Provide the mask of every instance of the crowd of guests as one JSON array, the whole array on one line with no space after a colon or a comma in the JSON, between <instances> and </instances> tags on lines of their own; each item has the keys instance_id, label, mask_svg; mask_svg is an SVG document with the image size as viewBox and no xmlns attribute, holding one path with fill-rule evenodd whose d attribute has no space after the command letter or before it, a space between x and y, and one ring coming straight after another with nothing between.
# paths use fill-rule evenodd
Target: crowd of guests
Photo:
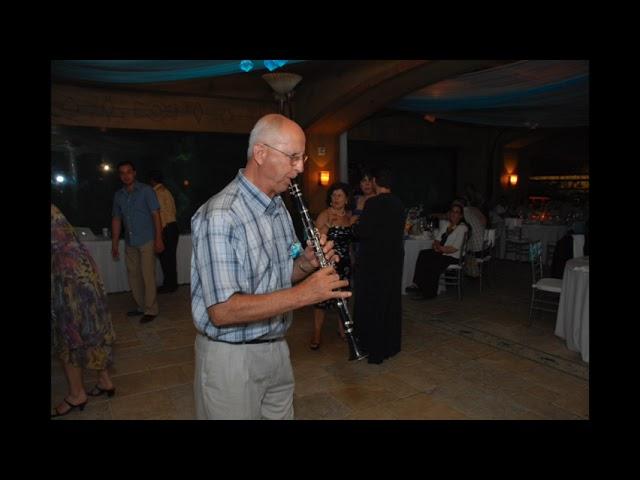
<instances>
[{"instance_id":1,"label":"crowd of guests","mask_svg":"<svg viewBox=\"0 0 640 480\"><path fill-rule=\"evenodd\" d=\"M347 183L336 182L327 189L326 206L315 219L319 244L297 237L290 213L282 198L294 179L304 171L306 137L300 125L279 114L268 114L257 121L249 136L246 164L228 185L205 202L191 218L191 313L196 330L194 392L197 419L293 419L294 377L286 335L293 321L292 311L307 306L313 307L313 328L309 348L315 351L321 348L323 325L338 299L346 303L353 296L353 330L346 331L339 315L335 331L341 338L352 335L370 364L379 364L401 351L402 311L400 290L404 256L405 206L393 192L395 177L388 168L361 174L358 196ZM60 210L51 205L51 317L53 350L63 364L69 392L52 413L52 417L84 409L90 396L113 396L116 390L108 371L113 362L114 331L103 285L93 260ZM126 315L139 316L142 324L152 321L159 313L157 294L176 291L176 254L178 235L173 197L163 184L161 172L150 172L150 186L136 180L136 167L129 161L117 165L123 187L115 193L112 212L112 255L118 260L120 237L124 229L126 268L136 308ZM439 275L450 265L459 261L465 247L476 255L482 254L484 232L495 216L502 218L508 209L499 202L490 214L475 189L468 188L465 195L453 201L447 213L438 215L447 221L431 248L420 252L411 289L425 300L437 296ZM96 383L87 391L82 382L84 368L96 371ZM155 281L155 257L160 259L165 280L158 290ZM330 264L321 269L320 254ZM468 265L467 274L474 276L473 264Z\"/></svg>"},{"instance_id":2,"label":"crowd of guests","mask_svg":"<svg viewBox=\"0 0 640 480\"><path fill-rule=\"evenodd\" d=\"M196 332L194 393L197 419L292 419L294 379L285 335L292 322L292 310L313 305L313 332L309 347L317 351L322 343L322 327L337 298L347 302L354 291L353 330L349 330L369 364L379 364L401 351L401 280L404 256L405 207L393 192L394 176L389 169L362 173L357 196L346 183L336 182L327 189L327 207L315 219L322 251L330 266L323 269L311 242L299 242L294 227L281 196L304 169L306 138L300 126L282 115L270 114L258 120L250 135L245 168L240 169L235 179L200 207L192 217L191 309ZM63 363L70 390L51 416L58 416L84 409L90 396L115 395L115 387L107 370L113 362L112 348L115 336L103 285L94 261L62 214L52 204L52 338L54 350ZM126 315L139 316L142 324L152 321L159 313L157 294L176 290L175 251L178 236L174 202L158 171L150 172L150 185L137 181L135 164L127 161L117 165L123 187L115 193L112 212L112 255L118 260L120 237L124 229L126 268L136 308ZM460 223L464 206L456 203L448 214L450 224L430 254L421 255L416 281L429 296L438 270L459 255L460 241L466 230ZM81 371L88 368L97 371L96 384L85 391ZM160 257L165 283L157 290L155 282L155 258ZM343 320L338 315L336 333L345 339Z\"/></svg>"}]
</instances>

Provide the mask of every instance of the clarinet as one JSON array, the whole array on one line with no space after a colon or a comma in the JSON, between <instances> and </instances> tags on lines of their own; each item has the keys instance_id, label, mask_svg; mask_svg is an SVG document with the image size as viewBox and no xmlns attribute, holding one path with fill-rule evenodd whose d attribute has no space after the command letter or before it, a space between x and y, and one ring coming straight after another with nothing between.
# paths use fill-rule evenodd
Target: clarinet
<instances>
[{"instance_id":1,"label":"clarinet","mask_svg":"<svg viewBox=\"0 0 640 480\"><path fill-rule=\"evenodd\" d=\"M302 199L302 194L298 185L293 180L289 188L289 193L294 199L301 216L307 238L311 240L314 253L318 261L321 268L333 266L325 257L320 241L320 235ZM345 299L338 298L329 301L337 309L344 329L350 352L349 360L360 360L367 357L367 353L364 353L359 347L354 334L353 325L347 305Z\"/></svg>"}]
</instances>

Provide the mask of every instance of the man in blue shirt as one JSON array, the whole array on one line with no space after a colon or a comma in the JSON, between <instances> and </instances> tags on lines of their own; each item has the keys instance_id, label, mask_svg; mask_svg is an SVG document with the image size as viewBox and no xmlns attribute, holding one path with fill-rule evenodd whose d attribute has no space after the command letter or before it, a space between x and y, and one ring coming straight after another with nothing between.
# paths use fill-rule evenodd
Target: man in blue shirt
<instances>
[{"instance_id":1,"label":"man in blue shirt","mask_svg":"<svg viewBox=\"0 0 640 480\"><path fill-rule=\"evenodd\" d=\"M160 207L156 194L150 186L136 181L136 169L132 162L128 161L119 162L117 167L119 175L124 187L115 193L112 212L112 255L115 259L119 259L119 239L123 222L126 229L125 235L126 251L126 264L129 283L138 309L127 313L128 317L142 315L140 322L145 323L152 321L158 314L158 306L156 296L155 254L164 251L161 223L159 212Z\"/></svg>"},{"instance_id":2,"label":"man in blue shirt","mask_svg":"<svg viewBox=\"0 0 640 480\"><path fill-rule=\"evenodd\" d=\"M246 167L220 192L212 197L196 211L191 221L193 252L191 266L192 315L196 329L194 398L197 419L293 419L294 381L288 346L284 336L292 321L292 310L330 299L350 297L352 292L337 290L349 284L330 267L315 271L320 266L310 245L303 251L296 237L291 218L280 195L287 190L293 179L304 170L306 138L300 126L282 115L270 114L259 119L250 134ZM327 260L339 260L332 249L333 243L323 235L320 240Z\"/></svg>"}]
</instances>

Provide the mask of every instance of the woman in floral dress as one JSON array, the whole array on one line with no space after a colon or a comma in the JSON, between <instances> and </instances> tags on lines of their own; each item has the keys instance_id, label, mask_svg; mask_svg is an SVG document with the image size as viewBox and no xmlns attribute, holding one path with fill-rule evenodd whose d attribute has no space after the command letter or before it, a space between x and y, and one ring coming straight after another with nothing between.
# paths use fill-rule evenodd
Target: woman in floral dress
<instances>
[{"instance_id":1,"label":"woman in floral dress","mask_svg":"<svg viewBox=\"0 0 640 480\"><path fill-rule=\"evenodd\" d=\"M77 409L83 410L88 400L87 395L94 396L105 394L110 397L116 392L107 369L112 363L112 347L115 337L104 286L93 259L66 218L55 205L51 204L51 317L52 351L62 362L68 383L68 394L54 410L52 417L65 415ZM97 383L88 393L84 390L82 373L85 368L97 371Z\"/></svg>"}]
</instances>

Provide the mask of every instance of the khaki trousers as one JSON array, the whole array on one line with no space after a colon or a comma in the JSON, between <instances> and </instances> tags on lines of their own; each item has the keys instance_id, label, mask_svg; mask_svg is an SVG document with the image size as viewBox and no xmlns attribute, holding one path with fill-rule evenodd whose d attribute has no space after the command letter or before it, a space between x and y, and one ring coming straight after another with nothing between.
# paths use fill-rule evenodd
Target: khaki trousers
<instances>
[{"instance_id":1,"label":"khaki trousers","mask_svg":"<svg viewBox=\"0 0 640 480\"><path fill-rule=\"evenodd\" d=\"M129 285L131 288L133 296L139 310L149 315L157 315L159 311L157 300L157 293L155 269L156 259L154 249L154 242L151 241L137 247L126 245L126 265L128 276Z\"/></svg>"},{"instance_id":2,"label":"khaki trousers","mask_svg":"<svg viewBox=\"0 0 640 480\"><path fill-rule=\"evenodd\" d=\"M194 391L196 418L200 420L252 420L269 419L292 420L294 415L293 406L294 380L287 342L283 340L271 343L233 345L210 340L197 333L195 345L195 368Z\"/></svg>"}]
</instances>

